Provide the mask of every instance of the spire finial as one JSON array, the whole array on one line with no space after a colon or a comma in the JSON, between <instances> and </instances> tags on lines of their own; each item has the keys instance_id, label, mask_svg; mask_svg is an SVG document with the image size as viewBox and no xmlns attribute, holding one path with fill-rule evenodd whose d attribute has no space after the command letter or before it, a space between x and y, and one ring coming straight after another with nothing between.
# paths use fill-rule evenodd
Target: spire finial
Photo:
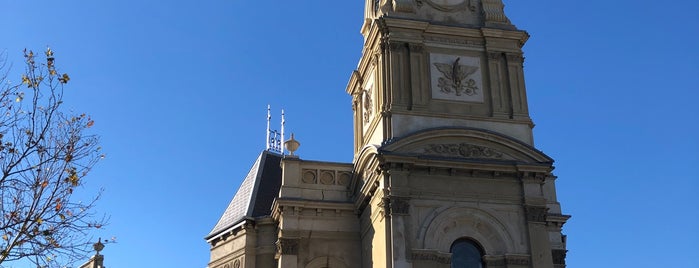
<instances>
[{"instance_id":1,"label":"spire finial","mask_svg":"<svg viewBox=\"0 0 699 268\"><path fill-rule=\"evenodd\" d=\"M93 248L96 252L96 255L99 255L100 251L104 249L105 245L101 243L101 238L99 238L97 242L93 244Z\"/></svg>"},{"instance_id":2,"label":"spire finial","mask_svg":"<svg viewBox=\"0 0 699 268\"><path fill-rule=\"evenodd\" d=\"M271 107L268 103L267 110L267 119L266 138L266 150L269 150L270 148L270 127L271 113L270 111Z\"/></svg>"},{"instance_id":3,"label":"spire finial","mask_svg":"<svg viewBox=\"0 0 699 268\"><path fill-rule=\"evenodd\" d=\"M267 119L266 142L266 151L269 151L282 154L282 156L284 152L283 146L284 136L284 112L282 109L281 128L281 132L278 130L272 130L270 126L271 122L271 107L268 103L267 110Z\"/></svg>"},{"instance_id":4,"label":"spire finial","mask_svg":"<svg viewBox=\"0 0 699 268\"><path fill-rule=\"evenodd\" d=\"M284 135L285 127L285 113L283 108L281 111L281 141L284 141L285 137ZM280 146L281 154L284 155L284 147L282 146Z\"/></svg>"}]
</instances>

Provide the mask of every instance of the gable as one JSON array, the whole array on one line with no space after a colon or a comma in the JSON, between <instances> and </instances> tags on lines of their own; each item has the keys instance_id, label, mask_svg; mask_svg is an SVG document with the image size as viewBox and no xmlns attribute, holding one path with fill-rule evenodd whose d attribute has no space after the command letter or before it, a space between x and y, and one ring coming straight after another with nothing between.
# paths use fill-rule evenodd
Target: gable
<instances>
[{"instance_id":1,"label":"gable","mask_svg":"<svg viewBox=\"0 0 699 268\"><path fill-rule=\"evenodd\" d=\"M453 160L470 160L538 164L552 164L553 160L542 152L511 137L487 130L474 128L435 128L417 132L389 141L380 148L380 154L387 155L414 156L420 158L431 158Z\"/></svg>"}]
</instances>

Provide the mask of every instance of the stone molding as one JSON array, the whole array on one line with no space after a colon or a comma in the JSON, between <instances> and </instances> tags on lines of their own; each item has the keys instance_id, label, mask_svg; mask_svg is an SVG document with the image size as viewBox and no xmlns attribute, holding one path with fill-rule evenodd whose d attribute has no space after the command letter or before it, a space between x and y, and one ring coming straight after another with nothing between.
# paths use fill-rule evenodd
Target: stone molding
<instances>
[{"instance_id":1,"label":"stone molding","mask_svg":"<svg viewBox=\"0 0 699 268\"><path fill-rule=\"evenodd\" d=\"M443 253L438 251L430 250L423 250L413 249L411 255L411 259L414 261L427 261L440 263L445 264L451 264L451 253Z\"/></svg>"},{"instance_id":2,"label":"stone molding","mask_svg":"<svg viewBox=\"0 0 699 268\"><path fill-rule=\"evenodd\" d=\"M541 206L531 206L525 205L525 209L527 217L527 220L531 222L546 222L546 217L549 209L547 207Z\"/></svg>"},{"instance_id":3,"label":"stone molding","mask_svg":"<svg viewBox=\"0 0 699 268\"><path fill-rule=\"evenodd\" d=\"M504 255L484 255L483 259L487 267L507 266L512 265L520 265L527 266L531 264L531 259L530 255L512 254L508 254Z\"/></svg>"},{"instance_id":4,"label":"stone molding","mask_svg":"<svg viewBox=\"0 0 699 268\"><path fill-rule=\"evenodd\" d=\"M442 36L441 36L428 35L424 37L425 41L445 44L458 45L464 45L470 47L482 47L485 43L481 41L476 41L464 39L451 38Z\"/></svg>"},{"instance_id":5,"label":"stone molding","mask_svg":"<svg viewBox=\"0 0 699 268\"><path fill-rule=\"evenodd\" d=\"M508 254L506 255L505 256L505 260L507 265L530 265L531 263L531 259L529 255L512 255Z\"/></svg>"},{"instance_id":6,"label":"stone molding","mask_svg":"<svg viewBox=\"0 0 699 268\"><path fill-rule=\"evenodd\" d=\"M415 10L413 9L414 5L413 0L393 0L392 2L394 11L399 12L411 13Z\"/></svg>"}]
</instances>

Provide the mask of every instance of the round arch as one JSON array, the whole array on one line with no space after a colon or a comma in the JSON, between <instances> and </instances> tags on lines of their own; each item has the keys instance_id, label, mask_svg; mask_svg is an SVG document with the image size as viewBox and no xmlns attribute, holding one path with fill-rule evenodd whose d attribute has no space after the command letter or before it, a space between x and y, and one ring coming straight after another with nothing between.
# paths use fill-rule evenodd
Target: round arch
<instances>
[{"instance_id":1,"label":"round arch","mask_svg":"<svg viewBox=\"0 0 699 268\"><path fill-rule=\"evenodd\" d=\"M321 256L323 257L318 257L314 259L305 266L307 268L347 268L347 265L341 260L335 257Z\"/></svg>"},{"instance_id":2,"label":"round arch","mask_svg":"<svg viewBox=\"0 0 699 268\"><path fill-rule=\"evenodd\" d=\"M427 218L419 233L423 249L436 249L442 252L450 252L452 244L456 241L466 237L478 243L481 247L484 254L493 255L498 255L513 252L515 248L513 238L504 225L500 223L497 219L481 209L457 207L455 208L444 208L440 209Z\"/></svg>"}]
</instances>

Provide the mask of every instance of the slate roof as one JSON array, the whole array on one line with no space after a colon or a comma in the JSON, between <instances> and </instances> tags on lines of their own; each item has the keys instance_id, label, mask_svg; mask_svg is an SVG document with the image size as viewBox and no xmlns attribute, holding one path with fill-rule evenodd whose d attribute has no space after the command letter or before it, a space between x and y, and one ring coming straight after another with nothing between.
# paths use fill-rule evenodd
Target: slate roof
<instances>
[{"instance_id":1,"label":"slate roof","mask_svg":"<svg viewBox=\"0 0 699 268\"><path fill-rule=\"evenodd\" d=\"M223 214L213 229L205 238L210 239L231 227L239 223L245 219L252 219L263 216L271 215L271 208L273 200L277 197L281 183L281 166L280 168L281 155L267 151L263 151L259 156L247 175Z\"/></svg>"}]
</instances>

